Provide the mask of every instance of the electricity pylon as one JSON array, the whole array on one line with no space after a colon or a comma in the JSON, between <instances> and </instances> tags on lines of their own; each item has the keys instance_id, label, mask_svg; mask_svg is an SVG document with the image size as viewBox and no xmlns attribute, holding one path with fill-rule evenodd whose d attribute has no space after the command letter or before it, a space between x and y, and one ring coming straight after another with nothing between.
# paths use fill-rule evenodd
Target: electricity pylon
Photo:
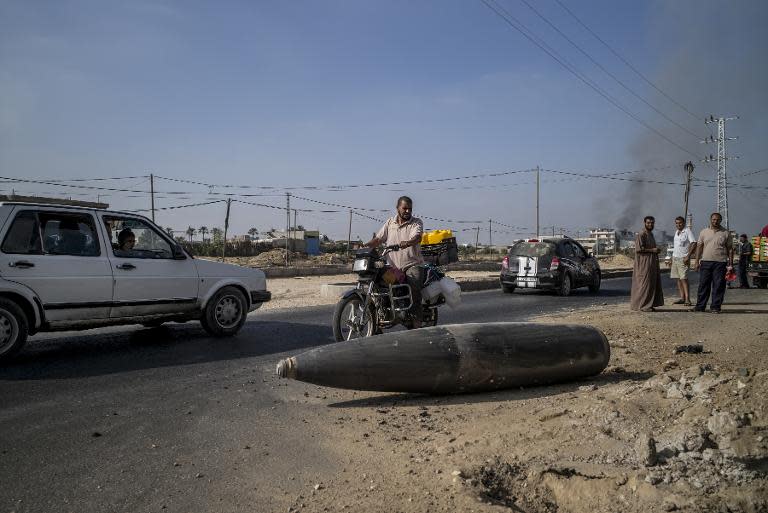
<instances>
[{"instance_id":1,"label":"electricity pylon","mask_svg":"<svg viewBox=\"0 0 768 513\"><path fill-rule=\"evenodd\" d=\"M717 137L712 136L700 142L707 144L717 142L717 156L716 158L711 154L701 162L712 162L716 160L717 169L716 171L717 211L723 216L723 224L727 230L729 226L728 219L727 179L726 170L726 161L739 158L737 156L731 157L726 155L726 146L725 142L728 140L737 140L737 137L731 137L727 138L725 135L725 122L731 120L739 119L738 116L715 118L712 114L708 119L704 119L706 124L717 123Z\"/></svg>"}]
</instances>

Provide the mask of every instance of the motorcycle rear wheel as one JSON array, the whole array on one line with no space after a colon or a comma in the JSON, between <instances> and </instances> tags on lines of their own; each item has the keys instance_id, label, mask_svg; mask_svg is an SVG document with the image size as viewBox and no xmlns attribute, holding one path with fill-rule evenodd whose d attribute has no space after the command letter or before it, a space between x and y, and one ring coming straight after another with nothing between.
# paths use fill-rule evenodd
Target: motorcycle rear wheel
<instances>
[{"instance_id":1,"label":"motorcycle rear wheel","mask_svg":"<svg viewBox=\"0 0 768 513\"><path fill-rule=\"evenodd\" d=\"M346 298L342 298L336 305L333 315L332 326L335 340L340 341L351 340L373 336L376 332L377 324L374 309L369 305L365 323L362 322L362 317L364 305L364 301L360 296L354 295Z\"/></svg>"}]
</instances>

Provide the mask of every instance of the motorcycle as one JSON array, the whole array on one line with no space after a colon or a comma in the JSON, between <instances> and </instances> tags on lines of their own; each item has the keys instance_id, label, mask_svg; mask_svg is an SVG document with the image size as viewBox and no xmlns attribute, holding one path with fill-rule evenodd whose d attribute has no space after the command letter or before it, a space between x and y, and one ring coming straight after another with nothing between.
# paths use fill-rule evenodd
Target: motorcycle
<instances>
[{"instance_id":1,"label":"motorcycle","mask_svg":"<svg viewBox=\"0 0 768 513\"><path fill-rule=\"evenodd\" d=\"M409 329L413 329L413 316L409 311L412 306L412 296L410 284L398 282L395 269L386 262L385 257L389 252L400 250L399 244L385 247L381 254L376 248L365 248L357 250L352 270L358 274L357 287L346 292L335 306L333 317L333 332L336 340L340 341L373 336L399 324ZM447 301L441 293L428 298L422 287L422 327L436 326L438 319L438 307ZM425 287L444 276L438 267L426 265Z\"/></svg>"}]
</instances>

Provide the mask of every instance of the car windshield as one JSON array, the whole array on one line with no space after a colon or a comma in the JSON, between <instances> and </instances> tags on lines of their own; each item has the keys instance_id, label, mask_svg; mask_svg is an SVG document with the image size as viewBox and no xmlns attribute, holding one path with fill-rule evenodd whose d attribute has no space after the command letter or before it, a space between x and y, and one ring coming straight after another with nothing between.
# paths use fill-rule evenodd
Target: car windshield
<instances>
[{"instance_id":1,"label":"car windshield","mask_svg":"<svg viewBox=\"0 0 768 513\"><path fill-rule=\"evenodd\" d=\"M548 242L518 242L511 247L509 251L509 256L517 257L521 256L526 257L541 257L551 255L553 255L555 251L555 244Z\"/></svg>"}]
</instances>

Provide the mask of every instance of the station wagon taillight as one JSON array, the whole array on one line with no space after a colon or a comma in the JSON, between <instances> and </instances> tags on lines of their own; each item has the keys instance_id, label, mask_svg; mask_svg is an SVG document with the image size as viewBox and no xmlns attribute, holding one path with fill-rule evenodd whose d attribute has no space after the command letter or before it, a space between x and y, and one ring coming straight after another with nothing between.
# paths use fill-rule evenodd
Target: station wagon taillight
<instances>
[{"instance_id":1,"label":"station wagon taillight","mask_svg":"<svg viewBox=\"0 0 768 513\"><path fill-rule=\"evenodd\" d=\"M509 256L505 256L502 261L502 269L508 269L509 267Z\"/></svg>"},{"instance_id":2,"label":"station wagon taillight","mask_svg":"<svg viewBox=\"0 0 768 513\"><path fill-rule=\"evenodd\" d=\"M550 271L554 271L558 269L559 265L559 259L557 256L553 256L552 261L551 259Z\"/></svg>"}]
</instances>

